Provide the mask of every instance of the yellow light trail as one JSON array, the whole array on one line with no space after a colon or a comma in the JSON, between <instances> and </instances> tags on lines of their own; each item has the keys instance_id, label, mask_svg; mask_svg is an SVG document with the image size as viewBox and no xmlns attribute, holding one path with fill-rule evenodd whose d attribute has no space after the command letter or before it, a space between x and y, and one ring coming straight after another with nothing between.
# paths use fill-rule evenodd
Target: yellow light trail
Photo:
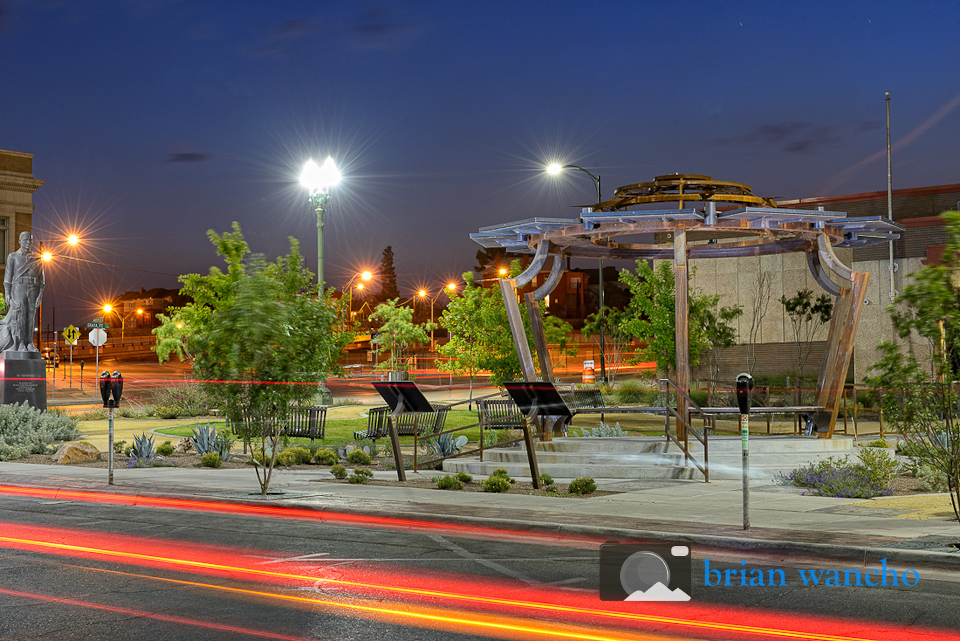
<instances>
[{"instance_id":1,"label":"yellow light trail","mask_svg":"<svg viewBox=\"0 0 960 641\"><path fill-rule=\"evenodd\" d=\"M514 607L556 613L576 614L639 622L664 624L698 629L745 633L771 637L792 638L814 641L878 641L875 639L827 634L708 621L701 621L654 615L610 611L553 604L459 594L422 589L380 585L249 568L212 563L126 552L68 544L0 536L0 542L68 552L74 552L130 560L139 560L180 567L213 570L260 577L311 582L322 581L326 583L405 594ZM927 639L934 637L922 636Z\"/></svg>"}]
</instances>

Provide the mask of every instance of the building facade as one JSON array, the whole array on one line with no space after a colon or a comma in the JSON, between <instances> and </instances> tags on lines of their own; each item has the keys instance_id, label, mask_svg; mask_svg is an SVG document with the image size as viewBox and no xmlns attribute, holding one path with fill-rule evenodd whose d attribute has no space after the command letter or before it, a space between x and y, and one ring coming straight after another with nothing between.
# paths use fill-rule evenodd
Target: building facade
<instances>
[{"instance_id":1,"label":"building facade","mask_svg":"<svg viewBox=\"0 0 960 641\"><path fill-rule=\"evenodd\" d=\"M32 219L34 208L33 195L46 181L34 179L32 166L33 154L0 149L0 249L4 258L0 263L0 279L5 268L6 256L11 252L17 250L19 233L32 230Z\"/></svg>"}]
</instances>

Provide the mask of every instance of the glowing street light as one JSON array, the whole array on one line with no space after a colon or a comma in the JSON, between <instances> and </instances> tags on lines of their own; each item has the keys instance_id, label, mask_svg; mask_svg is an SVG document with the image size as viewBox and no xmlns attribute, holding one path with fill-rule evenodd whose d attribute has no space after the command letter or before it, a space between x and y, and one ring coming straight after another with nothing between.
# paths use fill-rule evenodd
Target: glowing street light
<instances>
[{"instance_id":1,"label":"glowing street light","mask_svg":"<svg viewBox=\"0 0 960 641\"><path fill-rule=\"evenodd\" d=\"M440 290L435 296L430 299L431 307L431 351L434 351L434 330L433 326L434 320L434 304L441 294L445 292L450 296L456 291L457 287L455 283L451 282L445 288ZM418 292L418 296L425 301L428 297L427 290L422 289Z\"/></svg>"},{"instance_id":2,"label":"glowing street light","mask_svg":"<svg viewBox=\"0 0 960 641\"><path fill-rule=\"evenodd\" d=\"M140 317L142 317L144 310L140 308L133 310L124 316L120 311L109 304L105 304L101 310L106 314L115 313L120 320L121 324L121 340L123 340L125 328L125 320L134 314L136 314Z\"/></svg>"},{"instance_id":3,"label":"glowing street light","mask_svg":"<svg viewBox=\"0 0 960 641\"><path fill-rule=\"evenodd\" d=\"M317 281L322 295L324 278L323 265L323 238L324 216L327 205L331 197L331 189L341 181L341 174L332 158L328 156L321 167L311 159L305 164L300 177L300 183L308 189L308 201L315 210L317 218L318 252Z\"/></svg>"},{"instance_id":4,"label":"glowing street light","mask_svg":"<svg viewBox=\"0 0 960 641\"><path fill-rule=\"evenodd\" d=\"M598 281L599 299L599 308L598 312L599 318L600 364L600 383L606 384L607 380L605 364L605 340L603 322L604 324L604 292L603 269L603 259L599 259ZM562 164L554 162L545 167L548 174L556 176L560 174L565 168L571 168L579 170L591 178L594 183L596 190L598 204L602 202L601 189L601 180L599 175L595 175L582 167L571 164Z\"/></svg>"}]
</instances>

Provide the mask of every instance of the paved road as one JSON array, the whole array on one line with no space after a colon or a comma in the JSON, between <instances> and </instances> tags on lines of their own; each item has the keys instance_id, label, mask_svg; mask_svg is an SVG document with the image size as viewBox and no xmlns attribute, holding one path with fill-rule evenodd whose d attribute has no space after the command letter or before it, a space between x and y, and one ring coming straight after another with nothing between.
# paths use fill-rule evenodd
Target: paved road
<instances>
[{"instance_id":1,"label":"paved road","mask_svg":"<svg viewBox=\"0 0 960 641\"><path fill-rule=\"evenodd\" d=\"M599 547L593 542L546 543L528 534L520 537L479 527L472 531L400 527L387 518L353 526L334 517L281 509L262 517L236 513L230 504L196 505L192 511L6 496L0 510L0 639L217 639L252 638L308 639L641 638L790 638L784 630L801 630L835 639L921 639L919 626L938 628L927 639L955 638L960 626L960 586L955 573L918 567L915 580L907 567L888 567L914 586L842 587L804 586L799 570L810 573L836 568L842 584L845 568L873 569L858 563L694 549L691 603L610 603L597 600ZM774 585L748 585L759 577L774 577ZM782 568L786 585L782 585L773 570ZM736 626L755 628L749 635ZM265 502L256 509L274 509Z\"/></svg>"}]
</instances>

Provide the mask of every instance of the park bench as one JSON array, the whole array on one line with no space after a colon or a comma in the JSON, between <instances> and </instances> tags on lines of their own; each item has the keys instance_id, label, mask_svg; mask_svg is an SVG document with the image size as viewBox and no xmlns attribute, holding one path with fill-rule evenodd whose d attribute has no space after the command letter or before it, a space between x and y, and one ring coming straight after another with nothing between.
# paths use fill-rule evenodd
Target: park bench
<instances>
[{"instance_id":1,"label":"park bench","mask_svg":"<svg viewBox=\"0 0 960 641\"><path fill-rule=\"evenodd\" d=\"M295 406L290 408L289 413L284 416L274 415L269 417L264 421L260 421L246 413L243 414L240 423L228 423L231 429L235 435L240 436L244 433L256 433L251 429L256 421L266 430L271 431L276 427L280 427L280 435L290 437L308 437L311 441L324 438L327 406Z\"/></svg>"},{"instance_id":2,"label":"park bench","mask_svg":"<svg viewBox=\"0 0 960 641\"><path fill-rule=\"evenodd\" d=\"M574 390L571 394L561 395L569 407L577 412L581 412L585 410L599 410L601 422L604 420L604 411L606 407L601 391L595 388ZM587 413L597 413L596 411L592 411Z\"/></svg>"},{"instance_id":3,"label":"park bench","mask_svg":"<svg viewBox=\"0 0 960 641\"><path fill-rule=\"evenodd\" d=\"M396 422L398 436L406 436L430 434L442 431L444 426L449 408L441 406L435 412L419 413L406 413L401 415ZM368 416L368 425L366 430L356 431L353 434L355 440L370 439L375 442L377 438L389 437L389 427L387 418L394 411L385 405L369 409Z\"/></svg>"},{"instance_id":4,"label":"park bench","mask_svg":"<svg viewBox=\"0 0 960 641\"><path fill-rule=\"evenodd\" d=\"M526 418L512 399L484 399L477 401L478 421L488 429L522 429Z\"/></svg>"}]
</instances>

